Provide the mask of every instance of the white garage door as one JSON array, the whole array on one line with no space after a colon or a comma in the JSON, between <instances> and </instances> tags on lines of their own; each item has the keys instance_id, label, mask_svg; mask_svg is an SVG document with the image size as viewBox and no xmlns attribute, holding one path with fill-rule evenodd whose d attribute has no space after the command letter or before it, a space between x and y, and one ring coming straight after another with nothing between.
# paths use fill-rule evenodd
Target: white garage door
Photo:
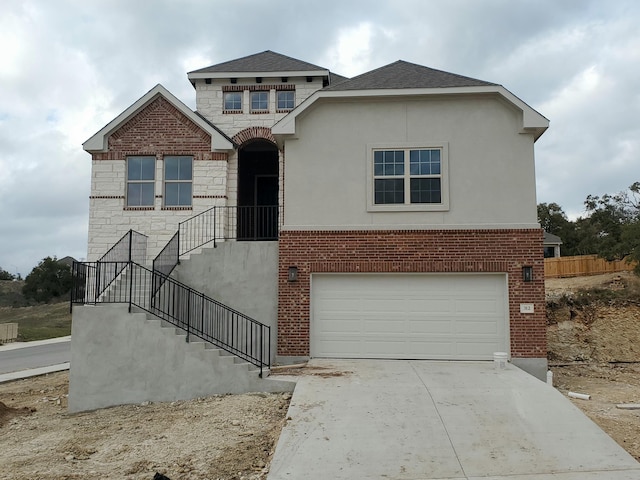
<instances>
[{"instance_id":1,"label":"white garage door","mask_svg":"<svg viewBox=\"0 0 640 480\"><path fill-rule=\"evenodd\" d=\"M311 357L359 358L440 359L491 360L495 351L508 351L508 328L506 275L497 274L313 274L312 279Z\"/></svg>"}]
</instances>

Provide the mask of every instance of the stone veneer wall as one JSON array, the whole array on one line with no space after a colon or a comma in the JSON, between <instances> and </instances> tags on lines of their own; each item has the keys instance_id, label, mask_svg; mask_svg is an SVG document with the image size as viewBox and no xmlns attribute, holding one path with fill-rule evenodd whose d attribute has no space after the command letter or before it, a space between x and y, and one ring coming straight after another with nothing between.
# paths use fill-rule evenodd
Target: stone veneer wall
<instances>
[{"instance_id":1,"label":"stone veneer wall","mask_svg":"<svg viewBox=\"0 0 640 480\"><path fill-rule=\"evenodd\" d=\"M281 82L281 78L263 78L262 84L256 84L254 78L238 78L237 84L230 84L229 79L213 79L210 84L206 84L204 80L197 80L195 85L196 91L196 110L228 135L232 136L249 127L260 126L269 128L286 115L287 112L278 112L276 108L276 87L283 86L295 88L295 105L298 105L316 91L322 88L322 78L314 77L312 82L307 82L305 77L296 78L291 76L286 83ZM269 113L250 113L250 88L264 88L269 86ZM228 88L232 87L243 92L243 111L235 113L224 113L223 106L223 87Z\"/></svg>"},{"instance_id":2,"label":"stone veneer wall","mask_svg":"<svg viewBox=\"0 0 640 480\"><path fill-rule=\"evenodd\" d=\"M179 222L215 205L226 205L227 197L228 157L227 153L211 152L211 137L163 98L157 98L137 115L110 136L108 152L92 154L92 179L90 203L88 261L94 261L101 256L131 228L150 236L147 253L149 259L155 257L177 230ZM163 207L163 163L165 155L193 155L193 199L191 207ZM127 207L125 198L126 186L126 158L131 155L151 155L156 157L155 204L151 207Z\"/></svg>"},{"instance_id":3,"label":"stone veneer wall","mask_svg":"<svg viewBox=\"0 0 640 480\"><path fill-rule=\"evenodd\" d=\"M459 272L506 273L508 277L511 356L515 358L528 358L547 359L544 284L544 267L541 229L506 229L502 230L355 231L281 231L279 243L278 357L309 357L310 347L310 274L323 272L342 273L446 273ZM522 282L522 266L533 266L534 281L529 283ZM298 281L289 283L287 279L289 265L298 267ZM534 303L534 313L524 314L520 312L520 303Z\"/></svg>"}]
</instances>

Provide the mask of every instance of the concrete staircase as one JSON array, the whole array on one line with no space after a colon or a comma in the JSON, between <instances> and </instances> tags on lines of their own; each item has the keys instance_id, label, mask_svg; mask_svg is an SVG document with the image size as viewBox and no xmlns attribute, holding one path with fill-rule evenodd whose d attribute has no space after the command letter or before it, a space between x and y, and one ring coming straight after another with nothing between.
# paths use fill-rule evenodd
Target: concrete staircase
<instances>
[{"instance_id":1,"label":"concrete staircase","mask_svg":"<svg viewBox=\"0 0 640 480\"><path fill-rule=\"evenodd\" d=\"M75 412L123 404L139 403L147 401L176 401L218 394L234 394L252 392L274 392L293 391L294 383L259 377L259 369L231 354L203 341L186 342L186 332L145 312L135 311L129 314L127 306L116 304L103 306L74 306L72 332L72 349L70 375L69 410Z\"/></svg>"}]
</instances>

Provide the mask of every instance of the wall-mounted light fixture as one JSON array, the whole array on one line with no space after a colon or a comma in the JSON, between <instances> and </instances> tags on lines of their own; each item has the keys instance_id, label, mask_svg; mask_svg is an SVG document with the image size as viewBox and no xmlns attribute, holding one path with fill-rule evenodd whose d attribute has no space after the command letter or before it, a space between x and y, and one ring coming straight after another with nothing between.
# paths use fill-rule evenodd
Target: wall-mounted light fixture
<instances>
[{"instance_id":1,"label":"wall-mounted light fixture","mask_svg":"<svg viewBox=\"0 0 640 480\"><path fill-rule=\"evenodd\" d=\"M523 281L526 282L532 282L533 280L533 267L531 266L523 266L522 270L523 274Z\"/></svg>"},{"instance_id":2,"label":"wall-mounted light fixture","mask_svg":"<svg viewBox=\"0 0 640 480\"><path fill-rule=\"evenodd\" d=\"M288 281L291 282L296 282L298 278L298 268L295 266L290 266L288 269Z\"/></svg>"}]
</instances>

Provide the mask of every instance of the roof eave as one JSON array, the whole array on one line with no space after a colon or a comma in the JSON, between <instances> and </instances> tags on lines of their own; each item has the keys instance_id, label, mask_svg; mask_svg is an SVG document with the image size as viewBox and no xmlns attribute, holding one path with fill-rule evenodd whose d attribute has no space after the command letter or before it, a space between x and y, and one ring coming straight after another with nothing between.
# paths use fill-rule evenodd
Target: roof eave
<instances>
[{"instance_id":1,"label":"roof eave","mask_svg":"<svg viewBox=\"0 0 640 480\"><path fill-rule=\"evenodd\" d=\"M355 90L322 90L316 92L273 126L271 132L275 135L295 135L295 118L321 98L354 98L377 97L410 96L446 95L494 94L498 94L523 112L523 124L520 133L533 133L535 141L545 132L549 125L549 120L536 111L524 102L500 85L491 85L489 86L451 87L435 88L387 89Z\"/></svg>"},{"instance_id":2,"label":"roof eave","mask_svg":"<svg viewBox=\"0 0 640 480\"><path fill-rule=\"evenodd\" d=\"M211 151L225 151L234 149L233 143L200 117L164 87L160 84L158 84L100 130L82 144L84 150L90 153L98 153L108 151L108 139L111 134L137 114L157 97L162 96L188 118L205 131L211 135Z\"/></svg>"}]
</instances>

